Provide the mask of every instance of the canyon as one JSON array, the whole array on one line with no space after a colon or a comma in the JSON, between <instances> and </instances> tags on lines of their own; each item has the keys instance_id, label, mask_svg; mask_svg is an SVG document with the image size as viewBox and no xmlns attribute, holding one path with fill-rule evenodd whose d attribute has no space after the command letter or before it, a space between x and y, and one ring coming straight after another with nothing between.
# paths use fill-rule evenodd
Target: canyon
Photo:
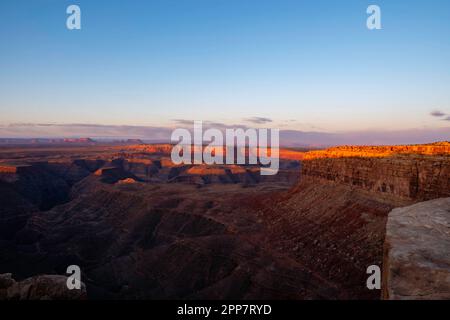
<instances>
[{"instance_id":1,"label":"canyon","mask_svg":"<svg viewBox=\"0 0 450 320\"><path fill-rule=\"evenodd\" d=\"M276 176L261 176L258 165L174 165L170 160L171 145L162 144L25 147L0 147L0 274L11 274L18 283L34 277L64 275L68 265L80 265L85 291L82 296L92 299L380 299L381 290L368 290L366 286L366 268L371 265L388 266L384 256L386 225L393 209L433 199L450 197L450 143L443 142L428 145L371 147L346 146L314 151L280 149L280 170Z\"/></svg>"}]
</instances>

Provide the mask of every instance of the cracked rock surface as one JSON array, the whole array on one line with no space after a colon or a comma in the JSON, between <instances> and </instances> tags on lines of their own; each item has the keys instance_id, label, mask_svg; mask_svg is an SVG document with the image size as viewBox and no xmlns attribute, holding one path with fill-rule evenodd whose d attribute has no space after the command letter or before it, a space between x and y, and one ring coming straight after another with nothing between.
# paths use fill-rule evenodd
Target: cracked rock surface
<instances>
[{"instance_id":1,"label":"cracked rock surface","mask_svg":"<svg viewBox=\"0 0 450 320\"><path fill-rule=\"evenodd\" d=\"M384 250L384 275L383 298L388 299L450 299L450 198L442 198L419 203L410 206L395 209L390 212L387 223Z\"/></svg>"}]
</instances>

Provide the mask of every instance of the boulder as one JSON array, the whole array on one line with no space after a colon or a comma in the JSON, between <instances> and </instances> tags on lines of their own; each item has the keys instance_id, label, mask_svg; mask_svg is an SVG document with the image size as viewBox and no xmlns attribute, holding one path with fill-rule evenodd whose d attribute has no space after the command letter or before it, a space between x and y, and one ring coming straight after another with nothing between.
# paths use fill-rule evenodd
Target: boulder
<instances>
[{"instance_id":1,"label":"boulder","mask_svg":"<svg viewBox=\"0 0 450 320\"><path fill-rule=\"evenodd\" d=\"M411 206L395 209L390 212L387 223L384 250L383 279L383 298L396 300L407 299L450 299L450 198L442 198L415 204Z\"/></svg>"}]
</instances>

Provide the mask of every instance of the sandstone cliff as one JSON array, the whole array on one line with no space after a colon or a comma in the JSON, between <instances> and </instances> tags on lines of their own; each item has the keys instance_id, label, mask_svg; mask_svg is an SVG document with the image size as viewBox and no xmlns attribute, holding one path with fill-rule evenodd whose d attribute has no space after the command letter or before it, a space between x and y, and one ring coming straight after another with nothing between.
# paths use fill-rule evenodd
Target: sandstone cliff
<instances>
[{"instance_id":1,"label":"sandstone cliff","mask_svg":"<svg viewBox=\"0 0 450 320\"><path fill-rule=\"evenodd\" d=\"M418 201L450 196L450 143L438 143L429 145L381 147L340 147L306 153L302 168L302 175L319 180L326 180L376 193L387 194L399 197Z\"/></svg>"},{"instance_id":2,"label":"sandstone cliff","mask_svg":"<svg viewBox=\"0 0 450 320\"><path fill-rule=\"evenodd\" d=\"M389 215L386 228L386 237L384 247L383 280L383 299L450 299L450 198L443 198L420 203L406 207L392 210Z\"/></svg>"},{"instance_id":3,"label":"sandstone cliff","mask_svg":"<svg viewBox=\"0 0 450 320\"><path fill-rule=\"evenodd\" d=\"M264 215L270 223L270 240L272 244L302 263L338 288L341 296L335 298L355 298L376 299L381 294L376 290L368 290L365 285L367 277L366 268L373 264L381 266L383 262L383 247L387 217L389 212L396 207L403 207L422 200L450 196L450 155L447 142L432 145L383 147L342 147L305 153L299 182L290 192L278 198L271 198L262 204Z\"/></svg>"}]
</instances>

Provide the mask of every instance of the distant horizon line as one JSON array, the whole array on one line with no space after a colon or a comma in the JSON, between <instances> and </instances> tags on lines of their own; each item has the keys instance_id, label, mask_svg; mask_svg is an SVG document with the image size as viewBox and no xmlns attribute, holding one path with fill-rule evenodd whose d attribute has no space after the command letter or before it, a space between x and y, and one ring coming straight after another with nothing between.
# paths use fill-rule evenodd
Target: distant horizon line
<instances>
[{"instance_id":1,"label":"distant horizon line","mask_svg":"<svg viewBox=\"0 0 450 320\"><path fill-rule=\"evenodd\" d=\"M69 136L53 137L0 137L0 147L2 146L20 144L24 146L35 145L50 145L59 143L67 145L73 145L75 146L86 145L94 143L132 143L133 140L142 142L142 144L147 144L151 145L162 144L175 145L178 143L168 140L162 139L140 138L112 137L98 137L76 136L67 137ZM334 144L330 143L326 144L313 144L301 143L299 142L294 144L288 143L280 143L280 147L287 148L325 148L341 146L385 146L418 145L426 145L442 143L450 143L450 139L444 139L440 140L436 140L424 142L400 143L375 144L371 143L348 143ZM88 139L92 141L66 141L69 140L88 140ZM32 140L43 140L40 142L32 142ZM204 142L203 146L209 145L209 142ZM217 147L221 145L213 145ZM10 140L10 142L4 142Z\"/></svg>"},{"instance_id":2,"label":"distant horizon line","mask_svg":"<svg viewBox=\"0 0 450 320\"><path fill-rule=\"evenodd\" d=\"M186 128L191 131L190 123L184 121L173 127L159 126L102 125L82 124L20 124L0 125L0 139L70 139L91 138L106 141L136 139L154 142L170 142L173 130L177 128ZM280 145L295 147L325 147L341 145L399 145L422 144L438 141L447 141L450 136L450 126L444 127L402 129L392 130L378 130L372 129L341 132L308 131L280 128ZM222 131L228 128L235 128L250 129L250 125L228 125L217 122L205 121L204 128L215 128ZM264 127L264 123L253 127Z\"/></svg>"}]
</instances>

